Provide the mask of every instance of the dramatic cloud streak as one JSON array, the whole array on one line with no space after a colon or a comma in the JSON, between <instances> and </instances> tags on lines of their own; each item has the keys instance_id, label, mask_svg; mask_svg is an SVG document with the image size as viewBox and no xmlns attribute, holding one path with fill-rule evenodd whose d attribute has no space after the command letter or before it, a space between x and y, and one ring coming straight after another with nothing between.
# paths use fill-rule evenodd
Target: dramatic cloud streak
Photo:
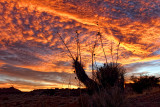
<instances>
[{"instance_id":1,"label":"dramatic cloud streak","mask_svg":"<svg viewBox=\"0 0 160 107\"><path fill-rule=\"evenodd\" d=\"M73 55L76 55L76 41L75 39L76 31L78 31L81 45L82 61L85 66L86 71L90 72L91 58L91 52L94 42L96 39L97 32L101 32L105 50L108 60L111 61L111 55L110 50L112 41L113 47L113 55L115 61L117 46L120 40L121 42L119 52L119 61L127 67L127 72L139 72L136 68L143 68L148 66L148 63L152 63L160 59L160 52L159 54L160 46L160 1L158 0L119 0L69 0L1 0L0 3L0 75L0 84L4 84L11 83L22 89L32 89L36 87L46 86L51 87L53 86L47 85L53 83L54 87L60 87L63 83L67 85L70 77L73 82L73 86L77 84L73 74L72 59L68 57L67 50L58 36L57 31L61 34L65 42L71 51ZM104 63L105 60L99 40L95 52L96 63ZM143 62L142 66L138 65ZM14 79L19 77L19 80ZM154 71L152 74L155 75ZM12 78L8 80L11 76Z\"/></svg>"}]
</instances>

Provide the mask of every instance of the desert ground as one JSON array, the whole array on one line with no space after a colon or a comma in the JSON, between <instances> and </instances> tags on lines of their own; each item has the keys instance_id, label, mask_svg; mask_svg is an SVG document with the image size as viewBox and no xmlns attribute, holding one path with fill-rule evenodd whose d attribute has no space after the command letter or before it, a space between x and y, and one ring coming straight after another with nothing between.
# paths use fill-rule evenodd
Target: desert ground
<instances>
[{"instance_id":1,"label":"desert ground","mask_svg":"<svg viewBox=\"0 0 160 107\"><path fill-rule=\"evenodd\" d=\"M13 89L8 89L6 92L6 89L1 89L0 94L0 107L86 107L90 106L86 103L89 103L90 99L88 96L86 99L86 91L83 89L79 90L81 89L45 89L36 90L29 92L21 92L17 90L12 88ZM154 89L145 91L143 94L137 94L131 91L125 92L126 94L125 102L122 107L160 107L160 89L159 87Z\"/></svg>"}]
</instances>

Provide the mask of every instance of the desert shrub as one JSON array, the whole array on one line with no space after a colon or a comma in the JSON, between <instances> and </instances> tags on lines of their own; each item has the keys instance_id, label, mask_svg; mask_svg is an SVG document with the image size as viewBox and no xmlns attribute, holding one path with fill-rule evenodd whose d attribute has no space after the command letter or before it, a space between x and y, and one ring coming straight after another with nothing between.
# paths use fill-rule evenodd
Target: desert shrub
<instances>
[{"instance_id":1,"label":"desert shrub","mask_svg":"<svg viewBox=\"0 0 160 107\"><path fill-rule=\"evenodd\" d=\"M158 85L159 81L159 78L158 78L154 76L140 76L139 78L134 76L131 76L131 80L133 81L132 87L133 91L137 92L138 93L143 93L144 90L151 88Z\"/></svg>"},{"instance_id":2,"label":"desert shrub","mask_svg":"<svg viewBox=\"0 0 160 107\"><path fill-rule=\"evenodd\" d=\"M124 87L124 76L125 70L122 65L115 63L110 63L106 64L103 64L105 65L99 68L98 69L96 73L96 78L99 84L104 88L109 88L115 86L117 86L121 88L122 90Z\"/></svg>"},{"instance_id":3,"label":"desert shrub","mask_svg":"<svg viewBox=\"0 0 160 107\"><path fill-rule=\"evenodd\" d=\"M113 63L106 63L108 64L104 64L104 66L98 68L96 74L96 80L99 85L100 88L98 92L93 93L90 97L90 107L119 107L123 105L125 100L125 96L123 92L124 88L124 78L125 70L121 64Z\"/></svg>"}]
</instances>

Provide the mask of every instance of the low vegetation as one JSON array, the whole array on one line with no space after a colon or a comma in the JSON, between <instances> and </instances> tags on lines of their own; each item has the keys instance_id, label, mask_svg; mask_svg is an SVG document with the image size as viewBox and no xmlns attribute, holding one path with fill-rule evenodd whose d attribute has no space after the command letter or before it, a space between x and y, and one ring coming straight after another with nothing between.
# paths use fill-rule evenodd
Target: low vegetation
<instances>
[{"instance_id":1,"label":"low vegetation","mask_svg":"<svg viewBox=\"0 0 160 107\"><path fill-rule=\"evenodd\" d=\"M158 77L153 76L149 76L145 75L146 76L134 77L136 76L131 76L131 80L133 81L132 87L133 91L135 91L137 93L143 93L144 90L149 89L153 87L158 86L158 84L160 81Z\"/></svg>"}]
</instances>

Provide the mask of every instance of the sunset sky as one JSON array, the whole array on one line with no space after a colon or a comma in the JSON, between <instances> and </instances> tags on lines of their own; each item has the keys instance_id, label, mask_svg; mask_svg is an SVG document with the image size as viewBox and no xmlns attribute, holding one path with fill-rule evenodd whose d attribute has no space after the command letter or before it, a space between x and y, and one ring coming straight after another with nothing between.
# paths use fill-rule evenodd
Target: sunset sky
<instances>
[{"instance_id":1,"label":"sunset sky","mask_svg":"<svg viewBox=\"0 0 160 107\"><path fill-rule=\"evenodd\" d=\"M126 69L126 74L125 76L127 80L132 75L146 74L149 75L160 76L160 0L0 0L0 88L13 86L23 91L27 91L42 88L67 88L70 80L72 89L78 85L78 80L75 79L76 75L72 72L74 71L72 64L73 60L68 56L69 54L66 48L57 33L57 31L61 35L74 57L76 56L76 30L79 34L79 39L81 47L82 62L88 75L91 76L91 63L92 65L91 54L95 40L97 40L97 45L95 49L95 58L96 62L100 67L105 62L105 58L103 52L99 39L97 39L97 32L101 31L102 39L106 55L109 62L111 61L111 45L112 43L114 60L116 60L117 48L120 40L119 54L119 58L118 62L123 64Z\"/></svg>"}]
</instances>

